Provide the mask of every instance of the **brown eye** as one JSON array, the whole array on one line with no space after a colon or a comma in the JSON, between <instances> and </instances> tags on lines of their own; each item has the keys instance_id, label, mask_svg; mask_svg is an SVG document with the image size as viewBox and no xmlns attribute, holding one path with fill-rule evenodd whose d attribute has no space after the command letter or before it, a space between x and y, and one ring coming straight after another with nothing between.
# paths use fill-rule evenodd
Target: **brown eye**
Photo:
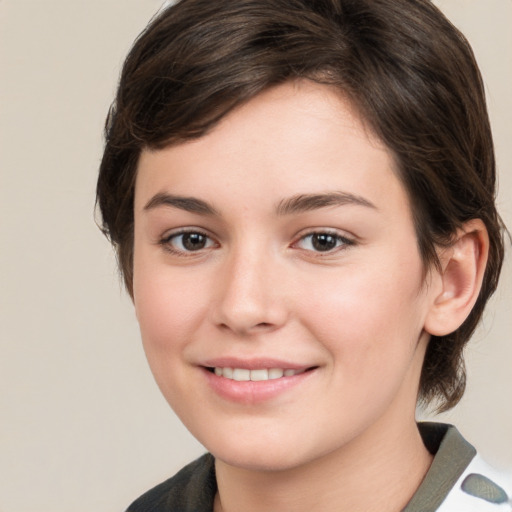
<instances>
[{"instance_id":1,"label":"brown eye","mask_svg":"<svg viewBox=\"0 0 512 512\"><path fill-rule=\"evenodd\" d=\"M337 237L330 234L324 233L319 233L317 234L313 234L311 239L311 243L314 249L318 251L328 251L334 249L337 245L338 241Z\"/></svg>"},{"instance_id":2,"label":"brown eye","mask_svg":"<svg viewBox=\"0 0 512 512\"><path fill-rule=\"evenodd\" d=\"M169 250L178 253L187 253L200 251L214 246L214 243L212 239L206 235L200 232L191 231L189 232L184 232L172 234L162 241L163 245L167 246Z\"/></svg>"},{"instance_id":3,"label":"brown eye","mask_svg":"<svg viewBox=\"0 0 512 512\"><path fill-rule=\"evenodd\" d=\"M324 232L314 232L302 237L297 244L299 248L315 252L329 252L346 246L353 245L353 242L349 239L334 233Z\"/></svg>"},{"instance_id":4,"label":"brown eye","mask_svg":"<svg viewBox=\"0 0 512 512\"><path fill-rule=\"evenodd\" d=\"M182 239L182 244L185 249L189 251L194 251L199 250L205 248L207 241L207 237L200 233L186 233L181 235Z\"/></svg>"}]
</instances>

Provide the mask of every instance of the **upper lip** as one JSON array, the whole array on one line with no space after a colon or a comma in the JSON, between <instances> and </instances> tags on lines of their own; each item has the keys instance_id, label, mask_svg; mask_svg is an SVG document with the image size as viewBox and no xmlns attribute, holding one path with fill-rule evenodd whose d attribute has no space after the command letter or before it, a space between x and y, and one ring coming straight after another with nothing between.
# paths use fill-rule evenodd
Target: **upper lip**
<instances>
[{"instance_id":1,"label":"upper lip","mask_svg":"<svg viewBox=\"0 0 512 512\"><path fill-rule=\"evenodd\" d=\"M262 357L246 359L235 358L231 357L221 357L219 358L209 359L200 363L200 366L208 368L213 368L217 367L224 368L236 368L253 370L254 369L269 369L274 368L300 370L305 370L313 367L317 365L295 363L279 359Z\"/></svg>"}]
</instances>

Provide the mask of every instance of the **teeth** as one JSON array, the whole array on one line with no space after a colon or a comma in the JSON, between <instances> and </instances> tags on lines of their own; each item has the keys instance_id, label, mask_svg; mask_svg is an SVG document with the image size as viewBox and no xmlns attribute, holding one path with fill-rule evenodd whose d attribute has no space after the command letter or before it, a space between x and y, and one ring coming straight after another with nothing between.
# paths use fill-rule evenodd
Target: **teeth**
<instances>
[{"instance_id":1,"label":"teeth","mask_svg":"<svg viewBox=\"0 0 512 512\"><path fill-rule=\"evenodd\" d=\"M237 369L233 369L232 375L232 379L236 381L247 381L251 380L251 371L247 369L241 369L235 368Z\"/></svg>"},{"instance_id":2,"label":"teeth","mask_svg":"<svg viewBox=\"0 0 512 512\"><path fill-rule=\"evenodd\" d=\"M284 374L284 373L283 369L278 368L268 369L268 378L270 379L274 379L281 378Z\"/></svg>"},{"instance_id":3,"label":"teeth","mask_svg":"<svg viewBox=\"0 0 512 512\"><path fill-rule=\"evenodd\" d=\"M283 369L279 368L263 369L253 369L253 370L238 368L222 367L215 367L214 370L215 375L237 381L264 381L297 375L304 372L306 370Z\"/></svg>"},{"instance_id":4,"label":"teeth","mask_svg":"<svg viewBox=\"0 0 512 512\"><path fill-rule=\"evenodd\" d=\"M263 381L268 380L269 376L268 375L268 370L266 369L257 369L255 370L251 370L250 373L250 380L253 381Z\"/></svg>"}]
</instances>

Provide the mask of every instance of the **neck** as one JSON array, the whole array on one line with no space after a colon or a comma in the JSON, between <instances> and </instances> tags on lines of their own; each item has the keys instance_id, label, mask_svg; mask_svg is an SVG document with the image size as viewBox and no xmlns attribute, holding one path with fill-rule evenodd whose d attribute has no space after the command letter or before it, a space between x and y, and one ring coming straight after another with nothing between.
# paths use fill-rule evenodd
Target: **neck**
<instances>
[{"instance_id":1,"label":"neck","mask_svg":"<svg viewBox=\"0 0 512 512\"><path fill-rule=\"evenodd\" d=\"M245 512L259 512L273 510L284 512L318 511L363 512L374 510L396 512L404 508L422 481L432 461L432 457L424 446L413 417L404 427L387 430L384 425L377 425L353 442L323 457L294 468L278 471L254 471L231 466L219 460L216 461L216 472L219 491L215 503L215 512L233 512L241 510Z\"/></svg>"}]
</instances>

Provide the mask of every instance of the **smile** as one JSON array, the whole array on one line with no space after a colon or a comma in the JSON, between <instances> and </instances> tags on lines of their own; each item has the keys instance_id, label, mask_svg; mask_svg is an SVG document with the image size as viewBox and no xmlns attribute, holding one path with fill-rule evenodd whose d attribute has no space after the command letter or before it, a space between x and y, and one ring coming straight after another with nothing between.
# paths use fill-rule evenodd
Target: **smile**
<instances>
[{"instance_id":1,"label":"smile","mask_svg":"<svg viewBox=\"0 0 512 512\"><path fill-rule=\"evenodd\" d=\"M245 361L244 363L226 358L223 362L219 360L200 366L210 388L215 394L225 400L245 405L254 405L267 402L277 398L283 394L303 385L312 380L317 373L319 366L307 366L303 365L290 368L293 363L284 363L273 360Z\"/></svg>"},{"instance_id":2,"label":"smile","mask_svg":"<svg viewBox=\"0 0 512 512\"><path fill-rule=\"evenodd\" d=\"M264 381L278 379L284 377L289 377L306 372L305 368L300 370L279 368L259 369L233 368L227 367L216 367L211 370L218 376L237 381Z\"/></svg>"}]
</instances>

